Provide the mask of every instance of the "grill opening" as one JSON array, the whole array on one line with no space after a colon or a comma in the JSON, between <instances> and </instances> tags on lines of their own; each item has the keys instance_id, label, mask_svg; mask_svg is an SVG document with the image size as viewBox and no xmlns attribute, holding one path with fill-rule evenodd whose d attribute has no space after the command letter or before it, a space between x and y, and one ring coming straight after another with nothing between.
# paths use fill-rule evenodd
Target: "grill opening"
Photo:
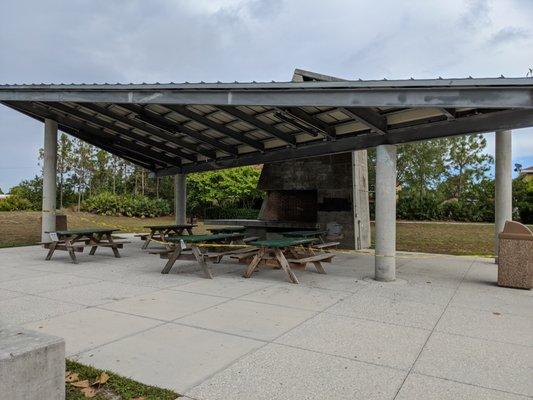
<instances>
[{"instance_id":1,"label":"grill opening","mask_svg":"<svg viewBox=\"0 0 533 400\"><path fill-rule=\"evenodd\" d=\"M318 202L318 195L317 190L275 190L271 191L267 191L267 195L260 212L259 219L267 221L288 221L313 222L317 222Z\"/></svg>"}]
</instances>

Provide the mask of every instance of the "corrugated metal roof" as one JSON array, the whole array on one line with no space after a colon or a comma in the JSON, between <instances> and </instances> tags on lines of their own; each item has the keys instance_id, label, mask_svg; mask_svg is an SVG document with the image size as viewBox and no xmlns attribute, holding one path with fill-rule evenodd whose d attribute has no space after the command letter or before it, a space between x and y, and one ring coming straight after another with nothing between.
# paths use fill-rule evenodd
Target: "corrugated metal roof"
<instances>
[{"instance_id":1,"label":"corrugated metal roof","mask_svg":"<svg viewBox=\"0 0 533 400\"><path fill-rule=\"evenodd\" d=\"M39 120L50 118L57 120L61 130L163 175L181 172L189 172L276 161L362 149L385 143L398 143L429 138L500 129L509 129L533 125L533 78L510 78L350 81L296 69L297 82L173 83L138 84L29 84L0 86L0 101L7 106Z\"/></svg>"},{"instance_id":2,"label":"corrugated metal roof","mask_svg":"<svg viewBox=\"0 0 533 400\"><path fill-rule=\"evenodd\" d=\"M533 84L533 78L529 77L501 77L475 78L471 77L461 78L410 79L352 80L320 81L308 81L296 82L292 81L248 82L202 82L134 83L28 83L0 84L0 88L35 89L50 89L54 90L71 89L104 89L108 90L135 89L141 90L146 89L172 90L189 89L245 89L310 88L374 88L427 87L441 87L445 86L454 87L487 86L528 86Z\"/></svg>"}]
</instances>

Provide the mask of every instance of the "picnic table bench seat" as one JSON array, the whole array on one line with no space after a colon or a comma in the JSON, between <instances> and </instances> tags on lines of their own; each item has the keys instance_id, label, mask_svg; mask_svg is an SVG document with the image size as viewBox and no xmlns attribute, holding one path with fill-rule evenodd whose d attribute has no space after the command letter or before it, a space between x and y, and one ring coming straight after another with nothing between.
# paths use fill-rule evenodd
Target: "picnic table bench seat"
<instances>
[{"instance_id":1,"label":"picnic table bench seat","mask_svg":"<svg viewBox=\"0 0 533 400\"><path fill-rule=\"evenodd\" d=\"M305 268L308 263L312 263L315 267L318 273L322 274L326 274L326 273L321 263L322 261L329 262L333 259L334 255L330 253L323 253L303 258L295 259L286 259L291 264L296 264L301 265Z\"/></svg>"},{"instance_id":2,"label":"picnic table bench seat","mask_svg":"<svg viewBox=\"0 0 533 400\"><path fill-rule=\"evenodd\" d=\"M314 244L313 247L313 248L320 249L324 249L338 246L341 243L339 242L327 242L325 243Z\"/></svg>"}]
</instances>

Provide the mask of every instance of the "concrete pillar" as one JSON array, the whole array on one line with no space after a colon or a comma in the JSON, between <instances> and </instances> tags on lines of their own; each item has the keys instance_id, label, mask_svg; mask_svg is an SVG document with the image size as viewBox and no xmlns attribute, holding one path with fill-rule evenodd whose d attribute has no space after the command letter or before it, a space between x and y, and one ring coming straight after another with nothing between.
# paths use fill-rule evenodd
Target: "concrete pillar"
<instances>
[{"instance_id":1,"label":"concrete pillar","mask_svg":"<svg viewBox=\"0 0 533 400\"><path fill-rule=\"evenodd\" d=\"M497 131L495 134L495 171L496 175L495 182L495 240L494 244L496 259L498 254L498 234L503 230L505 221L512 219L512 131Z\"/></svg>"},{"instance_id":2,"label":"concrete pillar","mask_svg":"<svg viewBox=\"0 0 533 400\"><path fill-rule=\"evenodd\" d=\"M369 248L371 244L370 225L369 199L368 192L368 176L367 153L366 149L352 152L352 176L353 198L354 227L355 249L360 249Z\"/></svg>"},{"instance_id":3,"label":"concrete pillar","mask_svg":"<svg viewBox=\"0 0 533 400\"><path fill-rule=\"evenodd\" d=\"M44 232L56 231L56 187L57 165L57 136L58 126L56 121L49 119L45 119L44 130L44 145L43 168L43 183L42 218L42 231L41 238L42 242L50 242L50 236Z\"/></svg>"},{"instance_id":4,"label":"concrete pillar","mask_svg":"<svg viewBox=\"0 0 533 400\"><path fill-rule=\"evenodd\" d=\"M175 213L175 220L176 224L186 224L186 174L176 174L175 177Z\"/></svg>"},{"instance_id":5,"label":"concrete pillar","mask_svg":"<svg viewBox=\"0 0 533 400\"><path fill-rule=\"evenodd\" d=\"M396 221L396 180L397 176L396 165L396 145L381 145L377 147L376 160L376 185L375 208L375 225L376 233L375 256L375 279L379 281L395 281Z\"/></svg>"}]
</instances>

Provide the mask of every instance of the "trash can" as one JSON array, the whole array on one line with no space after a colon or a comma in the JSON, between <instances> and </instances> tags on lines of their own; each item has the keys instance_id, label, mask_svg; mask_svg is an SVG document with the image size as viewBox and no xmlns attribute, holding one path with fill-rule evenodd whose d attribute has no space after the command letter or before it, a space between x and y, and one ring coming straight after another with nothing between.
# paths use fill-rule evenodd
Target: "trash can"
<instances>
[{"instance_id":1,"label":"trash can","mask_svg":"<svg viewBox=\"0 0 533 400\"><path fill-rule=\"evenodd\" d=\"M507 221L502 232L498 236L499 243L498 260L498 285L506 287L530 289L533 287L533 232L526 226L517 222L511 221Z\"/></svg>"}]
</instances>

